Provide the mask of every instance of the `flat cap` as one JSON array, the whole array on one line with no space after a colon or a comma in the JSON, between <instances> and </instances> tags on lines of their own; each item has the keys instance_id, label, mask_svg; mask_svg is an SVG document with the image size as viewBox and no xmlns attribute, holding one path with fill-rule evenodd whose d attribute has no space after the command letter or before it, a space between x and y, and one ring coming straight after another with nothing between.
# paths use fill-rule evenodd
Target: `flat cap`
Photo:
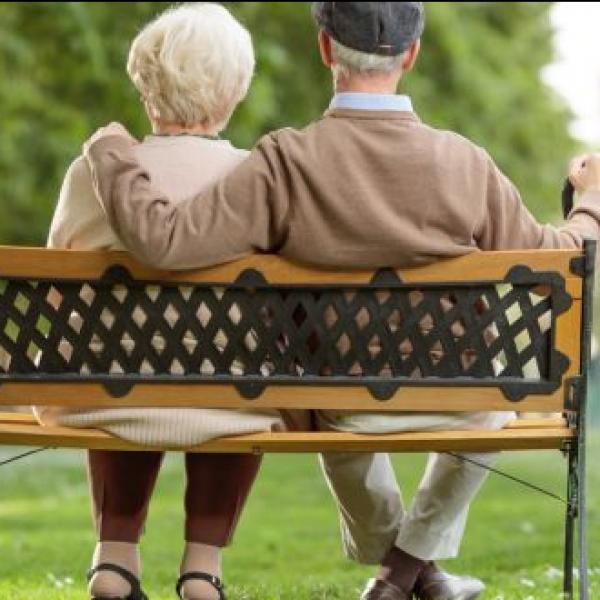
<instances>
[{"instance_id":1,"label":"flat cap","mask_svg":"<svg viewBox=\"0 0 600 600\"><path fill-rule=\"evenodd\" d=\"M313 2L312 11L317 24L330 36L344 46L366 53L393 56L401 54L423 34L425 19L423 2Z\"/></svg>"}]
</instances>

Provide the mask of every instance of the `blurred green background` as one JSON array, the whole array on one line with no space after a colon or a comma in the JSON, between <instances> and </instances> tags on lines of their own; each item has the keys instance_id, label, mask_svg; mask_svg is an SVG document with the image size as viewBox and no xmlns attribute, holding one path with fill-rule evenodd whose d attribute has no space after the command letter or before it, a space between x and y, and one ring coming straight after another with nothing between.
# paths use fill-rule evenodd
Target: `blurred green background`
<instances>
[{"instance_id":1,"label":"blurred green background","mask_svg":"<svg viewBox=\"0 0 600 600\"><path fill-rule=\"evenodd\" d=\"M82 143L95 129L111 120L123 121L138 136L149 130L136 92L126 76L125 68L128 46L142 25L169 5L161 2L2 2L0 8L0 200L3 211L0 221L0 243L43 245L62 178L71 160L78 154ZM541 220L558 218L558 195L568 159L576 148L568 133L569 112L553 91L541 82L539 71L553 59L549 14L552 2L437 2L428 4L423 51L415 72L408 77L402 90L412 95L419 115L433 126L456 130L486 147L522 191L526 202ZM321 115L331 96L330 74L321 66L315 42L316 32L307 2L225 2L254 35L258 61L256 75L249 97L236 114L226 134L235 144L250 148L262 133L285 126L300 126Z\"/></svg>"},{"instance_id":2,"label":"blurred green background","mask_svg":"<svg viewBox=\"0 0 600 600\"><path fill-rule=\"evenodd\" d=\"M112 120L121 121L138 137L150 130L136 91L125 72L129 44L143 25L171 4L164 2L0 2L0 235L0 244L44 245L64 172L94 130ZM572 116L564 101L540 77L541 70L554 60L551 2L426 2L427 23L421 56L415 69L402 84L402 91L411 95L420 118L435 127L455 130L485 147L519 188L529 208L542 221L560 221L559 196L569 159L581 148L569 134L568 126ZM332 91L330 74L321 64L316 44L316 31L308 2L225 2L232 12L253 34L257 55L256 75L247 100L239 107L225 135L237 145L249 149L263 133L285 126L301 126L319 117L328 105Z\"/></svg>"},{"instance_id":3,"label":"blurred green background","mask_svg":"<svg viewBox=\"0 0 600 600\"><path fill-rule=\"evenodd\" d=\"M140 137L149 131L137 94L124 72L129 44L143 24L169 5L161 2L0 2L0 244L43 245L64 172L88 136L111 119L121 121ZM402 84L423 120L436 127L452 129L483 145L521 189L525 201L540 221L560 220L559 195L568 160L579 147L567 132L571 116L563 101L541 81L540 71L553 60L550 2L436 2L427 4L427 26L417 70ZM233 582L248 588L234 588L234 599L315 599L354 597L370 571L345 563L339 553L335 514L312 458L269 458L227 565ZM4 480L0 497L0 546L8 548L0 572L0 597L14 599L83 598L83 575L93 540L88 526L86 490L80 463L58 463L54 457L46 462L22 465ZM286 126L301 126L323 113L331 95L331 81L318 56L309 2L231 2L226 4L254 35L258 61L256 76L248 98L237 112L226 134L237 145L250 148L264 132ZM558 597L562 506L551 506L501 480L493 479L476 505L461 561L452 568L483 576L491 585L486 599L552 599ZM179 541L171 535L174 519L180 518L180 476L170 467L155 504L148 543L148 582L161 599L170 597ZM563 490L564 476L557 454L505 458L504 466L528 478ZM599 551L600 488L597 478L591 482L590 529L594 591L600 589ZM410 457L401 457L396 464L413 479L418 471ZM496 527L499 522L512 523L510 536ZM60 549L52 542L63 539Z\"/></svg>"}]
</instances>

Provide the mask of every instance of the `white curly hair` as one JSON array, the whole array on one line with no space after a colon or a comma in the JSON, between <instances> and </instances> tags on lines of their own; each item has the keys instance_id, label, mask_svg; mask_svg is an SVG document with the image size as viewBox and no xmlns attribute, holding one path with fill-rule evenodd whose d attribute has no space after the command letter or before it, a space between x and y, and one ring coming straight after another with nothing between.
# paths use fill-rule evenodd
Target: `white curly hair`
<instances>
[{"instance_id":1,"label":"white curly hair","mask_svg":"<svg viewBox=\"0 0 600 600\"><path fill-rule=\"evenodd\" d=\"M202 124L219 132L226 126L237 105L247 94L254 71L255 57L250 34L222 5L210 3L188 3L168 9L145 26L132 43L126 68L133 83L140 93L152 119L184 126Z\"/></svg>"}]
</instances>

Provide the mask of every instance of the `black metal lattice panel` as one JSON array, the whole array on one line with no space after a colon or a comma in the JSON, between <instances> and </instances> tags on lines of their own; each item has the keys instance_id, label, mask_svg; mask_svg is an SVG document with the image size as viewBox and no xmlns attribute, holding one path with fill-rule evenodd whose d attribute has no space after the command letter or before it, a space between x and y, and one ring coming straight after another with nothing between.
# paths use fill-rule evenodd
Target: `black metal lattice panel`
<instances>
[{"instance_id":1,"label":"black metal lattice panel","mask_svg":"<svg viewBox=\"0 0 600 600\"><path fill-rule=\"evenodd\" d=\"M404 284L390 271L380 272L369 285L351 288L271 286L256 272L247 272L236 282L224 287L205 284L173 285L135 281L122 268L114 268L98 281L61 281L5 279L0 282L0 380L103 382L114 394L140 382L186 382L235 383L246 396L254 396L271 383L367 385L380 398L388 397L401 385L487 385L501 387L509 398L516 400L529 393L548 393L558 387L569 360L554 349L554 326L557 316L571 305L561 277L554 273L535 273L522 266L511 270L504 282L422 285Z\"/></svg>"}]
</instances>

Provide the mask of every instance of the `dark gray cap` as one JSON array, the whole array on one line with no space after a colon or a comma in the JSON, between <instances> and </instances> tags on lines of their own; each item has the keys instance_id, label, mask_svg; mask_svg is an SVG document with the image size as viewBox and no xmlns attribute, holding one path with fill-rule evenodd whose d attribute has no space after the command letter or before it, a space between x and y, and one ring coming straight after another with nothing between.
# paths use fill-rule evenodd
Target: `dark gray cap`
<instances>
[{"instance_id":1,"label":"dark gray cap","mask_svg":"<svg viewBox=\"0 0 600 600\"><path fill-rule=\"evenodd\" d=\"M312 9L313 15L320 27L334 39L346 47L366 53L393 56L401 54L423 34L425 19L423 2L313 2Z\"/></svg>"}]
</instances>

